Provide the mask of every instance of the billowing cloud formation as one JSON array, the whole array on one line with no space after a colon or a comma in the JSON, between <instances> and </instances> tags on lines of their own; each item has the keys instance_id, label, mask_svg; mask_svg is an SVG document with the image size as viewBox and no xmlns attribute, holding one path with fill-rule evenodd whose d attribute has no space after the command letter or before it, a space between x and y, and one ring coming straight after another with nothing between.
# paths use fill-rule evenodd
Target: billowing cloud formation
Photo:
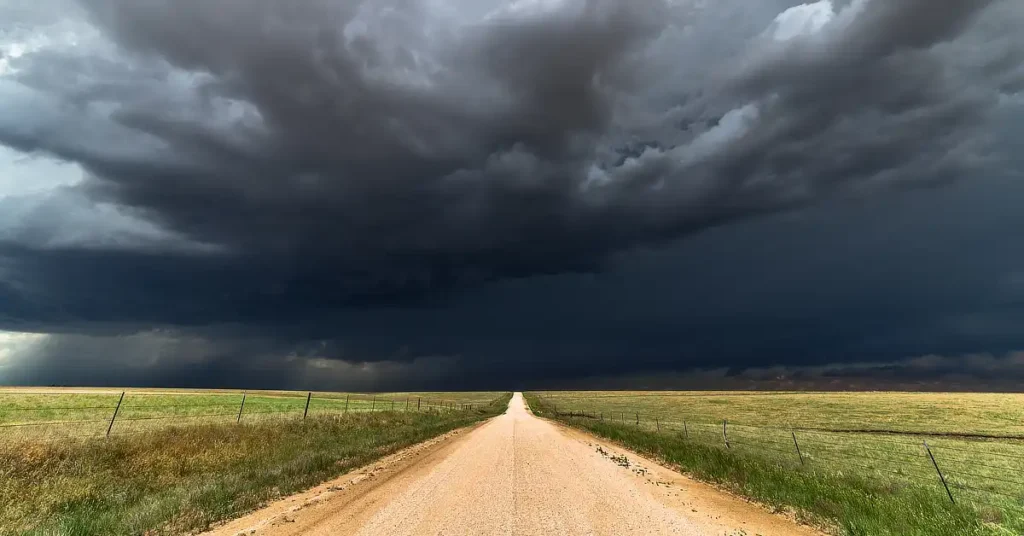
<instances>
[{"instance_id":1,"label":"billowing cloud formation","mask_svg":"<svg viewBox=\"0 0 1024 536\"><path fill-rule=\"evenodd\" d=\"M614 254L668 242L719 225L808 206L836 196L935 185L992 172L1006 150L992 126L1018 98L1024 83L1024 48L1018 35L1024 9L1012 0L949 0L939 9L924 0L823 0L817 3L665 0L446 1L264 0L53 0L4 4L0 13L0 146L81 173L44 191L9 187L0 197L0 328L60 331L227 324L280 327L289 341L333 336L337 316L354 307L421 304L451 291L502 280L598 270Z\"/></svg>"}]
</instances>

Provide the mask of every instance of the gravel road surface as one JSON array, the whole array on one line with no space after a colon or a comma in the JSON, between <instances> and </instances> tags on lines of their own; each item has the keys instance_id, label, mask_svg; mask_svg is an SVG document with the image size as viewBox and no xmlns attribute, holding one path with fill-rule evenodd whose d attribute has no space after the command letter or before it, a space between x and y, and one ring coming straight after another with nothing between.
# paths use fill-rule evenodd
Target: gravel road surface
<instances>
[{"instance_id":1,"label":"gravel road surface","mask_svg":"<svg viewBox=\"0 0 1024 536\"><path fill-rule=\"evenodd\" d=\"M819 533L703 484L698 483L593 437L538 418L527 409L520 393L515 394L506 413L481 425L422 444L299 495L285 499L210 532L214 535L346 535L369 536L433 535L651 535L813 535ZM627 467L618 456L624 456L630 461Z\"/></svg>"}]
</instances>

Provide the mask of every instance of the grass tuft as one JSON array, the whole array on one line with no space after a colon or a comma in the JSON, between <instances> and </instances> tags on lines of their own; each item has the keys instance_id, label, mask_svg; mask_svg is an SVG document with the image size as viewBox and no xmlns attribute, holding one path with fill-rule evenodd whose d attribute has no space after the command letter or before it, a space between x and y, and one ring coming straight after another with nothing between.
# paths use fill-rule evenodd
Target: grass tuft
<instances>
[{"instance_id":1,"label":"grass tuft","mask_svg":"<svg viewBox=\"0 0 1024 536\"><path fill-rule=\"evenodd\" d=\"M304 490L394 451L503 412L511 394L506 394L494 403L469 411L439 412L379 412L313 416L304 421L283 419L242 424L199 424L161 427L128 435L80 441L14 440L0 444L0 535L63 536L165 534L187 533L207 529L212 523L244 514L271 500Z\"/></svg>"}]
</instances>

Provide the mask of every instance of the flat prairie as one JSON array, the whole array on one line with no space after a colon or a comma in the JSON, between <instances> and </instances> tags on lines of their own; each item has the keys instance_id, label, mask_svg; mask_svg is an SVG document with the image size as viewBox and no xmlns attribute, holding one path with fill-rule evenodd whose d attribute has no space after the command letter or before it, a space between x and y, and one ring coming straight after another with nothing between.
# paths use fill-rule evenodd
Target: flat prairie
<instances>
[{"instance_id":1,"label":"flat prairie","mask_svg":"<svg viewBox=\"0 0 1024 536\"><path fill-rule=\"evenodd\" d=\"M828 392L766 392L578 391L527 393L527 397L540 413L665 458L707 479L727 485L752 498L799 511L840 527L847 534L969 534L961 516L976 517L979 530L1002 534L1024 534L1024 395L987 393Z\"/></svg>"},{"instance_id":2,"label":"flat prairie","mask_svg":"<svg viewBox=\"0 0 1024 536\"><path fill-rule=\"evenodd\" d=\"M497 392L353 393L335 392L304 392L273 390L188 389L23 387L19 388L0 388L0 441L15 439L57 439L97 437L128 434L191 423L196 424L253 423L261 421L363 412L436 410L449 411L479 406L499 397Z\"/></svg>"},{"instance_id":3,"label":"flat prairie","mask_svg":"<svg viewBox=\"0 0 1024 536\"><path fill-rule=\"evenodd\" d=\"M265 503L305 489L408 446L475 423L505 411L510 393L397 393L374 394L247 391L243 407L241 391L217 391L130 389L122 398L120 389L0 389L0 535L78 536L95 535L185 534L208 528L211 523L241 515Z\"/></svg>"}]
</instances>

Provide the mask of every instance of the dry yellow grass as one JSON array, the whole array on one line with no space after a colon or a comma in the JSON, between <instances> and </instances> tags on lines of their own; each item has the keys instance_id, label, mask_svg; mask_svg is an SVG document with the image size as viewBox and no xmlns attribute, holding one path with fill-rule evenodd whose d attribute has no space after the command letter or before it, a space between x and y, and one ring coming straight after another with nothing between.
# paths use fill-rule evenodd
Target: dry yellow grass
<instances>
[{"instance_id":1,"label":"dry yellow grass","mask_svg":"<svg viewBox=\"0 0 1024 536\"><path fill-rule=\"evenodd\" d=\"M693 422L721 422L724 418L739 424L832 430L868 430L924 433L933 435L954 434L1024 438L1024 394L863 392L699 392L674 391L642 392L620 391L582 392L542 392L536 393L553 404L591 411L620 412L637 412L668 417L686 417Z\"/></svg>"},{"instance_id":2,"label":"dry yellow grass","mask_svg":"<svg viewBox=\"0 0 1024 536\"><path fill-rule=\"evenodd\" d=\"M993 528L1024 534L1024 394L864 392L540 392L531 394L557 414L585 414L581 421L665 436L725 450L731 454L794 468L859 476L895 492L915 486L948 500L924 443L928 443L956 501L973 507ZM794 438L799 442L801 454L797 454Z\"/></svg>"},{"instance_id":3,"label":"dry yellow grass","mask_svg":"<svg viewBox=\"0 0 1024 536\"><path fill-rule=\"evenodd\" d=\"M109 427L113 435L132 434L184 423L201 424L220 424L241 421L250 423L271 420L374 411L410 411L432 409L455 410L485 403L500 395L493 392L467 393L356 393L314 392L310 398L307 413L307 392L257 390L244 392L245 402L243 407L243 392L229 390L168 389L53 388L0 388L0 430L4 439L21 438L45 439L85 438L104 436ZM123 391L125 395L118 409L118 402Z\"/></svg>"},{"instance_id":4,"label":"dry yellow grass","mask_svg":"<svg viewBox=\"0 0 1024 536\"><path fill-rule=\"evenodd\" d=\"M243 513L266 501L301 490L395 450L502 412L510 395L498 394L486 403L476 403L473 410L374 411L320 412L307 418L281 418L256 421L206 423L192 419L163 419L167 423L127 433L75 441L54 441L52 437L35 438L22 435L0 443L0 535L78 536L101 535L180 534L208 527L209 523ZM176 392L145 396L175 397L182 396L217 397L206 392L188 395ZM72 397L110 396L102 393L72 393ZM487 395L465 394L465 398L479 401Z\"/></svg>"}]
</instances>

